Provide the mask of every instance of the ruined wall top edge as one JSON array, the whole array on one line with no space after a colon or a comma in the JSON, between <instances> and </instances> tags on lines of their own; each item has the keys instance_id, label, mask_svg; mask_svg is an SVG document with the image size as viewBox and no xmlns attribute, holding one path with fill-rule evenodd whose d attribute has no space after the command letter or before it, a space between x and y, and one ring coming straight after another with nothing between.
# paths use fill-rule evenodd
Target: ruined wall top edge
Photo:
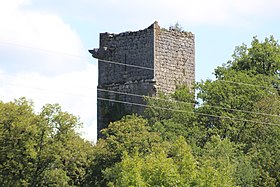
<instances>
[{"instance_id":1,"label":"ruined wall top edge","mask_svg":"<svg viewBox=\"0 0 280 187\"><path fill-rule=\"evenodd\" d=\"M134 35L138 35L140 33L150 32L153 31L154 25L158 23L156 22L154 23L147 28L142 30L134 31L128 31L116 34L117 33L111 33L107 32L103 33L100 33L100 39L105 38L112 38L124 36Z\"/></svg>"},{"instance_id":2,"label":"ruined wall top edge","mask_svg":"<svg viewBox=\"0 0 280 187\"><path fill-rule=\"evenodd\" d=\"M171 34L172 35L177 35L177 36L193 38L195 37L193 33L192 32L184 31L179 31L172 29L161 28L156 20L154 23L145 29L136 31L129 31L118 33L112 33L106 32L104 33L100 33L100 39L105 38L112 38L125 36L134 35L139 35L137 34L142 33L153 32L153 31L155 27L158 31Z\"/></svg>"},{"instance_id":3,"label":"ruined wall top edge","mask_svg":"<svg viewBox=\"0 0 280 187\"><path fill-rule=\"evenodd\" d=\"M179 31L175 30L171 29L173 30L168 30L164 28L160 28L159 31L159 33L165 33L163 34L177 37L181 37L186 38L184 37L188 38L193 39L195 38L195 36L192 32L184 31Z\"/></svg>"}]
</instances>

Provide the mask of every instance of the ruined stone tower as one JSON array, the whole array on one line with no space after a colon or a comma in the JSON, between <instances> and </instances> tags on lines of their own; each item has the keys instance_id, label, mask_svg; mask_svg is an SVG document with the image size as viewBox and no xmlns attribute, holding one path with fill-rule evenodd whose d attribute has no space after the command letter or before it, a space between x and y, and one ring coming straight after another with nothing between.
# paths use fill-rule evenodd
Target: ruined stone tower
<instances>
[{"instance_id":1,"label":"ruined stone tower","mask_svg":"<svg viewBox=\"0 0 280 187\"><path fill-rule=\"evenodd\" d=\"M134 113L142 114L144 107L144 103L143 98L138 95L154 95L159 91L166 93L170 93L174 91L177 85L182 84L186 84L190 86L195 80L195 48L194 35L189 32L182 32L175 30L169 30L160 28L157 22L156 22L146 29L134 32L126 32L118 34L100 33L100 42L99 47L89 51L93 57L98 59L98 84L97 97L98 95L97 107L98 125L97 123L98 136L100 139L100 130L106 127L110 121L118 120L124 115Z\"/></svg>"}]
</instances>

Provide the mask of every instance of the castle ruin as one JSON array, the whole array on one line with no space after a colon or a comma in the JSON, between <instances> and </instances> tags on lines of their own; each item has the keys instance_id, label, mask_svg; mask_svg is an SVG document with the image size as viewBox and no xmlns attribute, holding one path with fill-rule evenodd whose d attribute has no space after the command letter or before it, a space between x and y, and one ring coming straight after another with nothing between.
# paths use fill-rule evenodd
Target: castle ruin
<instances>
[{"instance_id":1,"label":"castle ruin","mask_svg":"<svg viewBox=\"0 0 280 187\"><path fill-rule=\"evenodd\" d=\"M169 30L161 28L156 21L146 29L134 32L125 32L118 34L100 33L100 40L99 47L89 51L93 57L98 59L98 64L97 115L98 119L97 123L98 137L101 138L100 130L107 127L110 122L120 119L124 115L134 113L140 114L143 112L145 103L142 97L138 95L153 96L160 91L164 93L171 93L176 90L176 85L180 85L184 84L190 86L195 82L195 46L194 35L189 32L173 30Z\"/></svg>"}]
</instances>

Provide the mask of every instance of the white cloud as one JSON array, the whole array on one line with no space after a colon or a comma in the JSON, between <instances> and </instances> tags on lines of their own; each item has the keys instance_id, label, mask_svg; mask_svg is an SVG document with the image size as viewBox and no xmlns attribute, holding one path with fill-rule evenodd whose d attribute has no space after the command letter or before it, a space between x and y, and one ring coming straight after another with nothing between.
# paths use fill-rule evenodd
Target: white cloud
<instances>
[{"instance_id":1,"label":"white cloud","mask_svg":"<svg viewBox=\"0 0 280 187\"><path fill-rule=\"evenodd\" d=\"M83 46L78 35L69 25L65 24L61 18L56 15L45 12L39 12L21 9L26 1L22 0L13 1L1 1L0 6L0 26L1 24L0 37L0 56L2 56L1 63L1 67L4 68L16 70L34 71L46 74L54 74L72 71L81 70L86 67L86 62L72 57L76 55L85 57L86 51ZM7 9L8 11L3 11Z\"/></svg>"},{"instance_id":2,"label":"white cloud","mask_svg":"<svg viewBox=\"0 0 280 187\"><path fill-rule=\"evenodd\" d=\"M87 55L87 51L84 47L77 33L57 15L44 11L36 11L23 8L33 1L19 0L11 0L7 1L0 1L0 81L0 100L9 101L23 96L33 100L37 111L46 103L59 103L64 110L79 116L86 127L82 129L84 136L91 140L96 140L96 95L97 73L97 65L88 63Z\"/></svg>"}]
</instances>

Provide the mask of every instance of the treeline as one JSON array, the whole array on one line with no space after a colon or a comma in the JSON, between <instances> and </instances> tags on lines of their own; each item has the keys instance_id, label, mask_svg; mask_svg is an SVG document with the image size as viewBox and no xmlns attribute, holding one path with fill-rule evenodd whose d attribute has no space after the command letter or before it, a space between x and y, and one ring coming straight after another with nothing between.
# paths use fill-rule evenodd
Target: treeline
<instances>
[{"instance_id":1,"label":"treeline","mask_svg":"<svg viewBox=\"0 0 280 187\"><path fill-rule=\"evenodd\" d=\"M261 43L255 36L249 48L244 44L236 48L231 60L222 66L215 69L216 80L208 80L197 83L194 88L179 86L175 93L168 95L161 94L154 98L147 98L148 106L143 116L132 115L124 116L121 120L111 123L107 129L102 130L103 137L94 145L82 139L74 130L80 126L79 118L62 111L58 105L46 105L39 114L35 114L32 103L24 99L20 99L9 103L0 102L0 185L5 186L139 186L156 186L231 187L267 187L280 187L280 54L280 47L278 43L273 37L267 38Z\"/></svg>"},{"instance_id":2,"label":"treeline","mask_svg":"<svg viewBox=\"0 0 280 187\"><path fill-rule=\"evenodd\" d=\"M93 152L93 145L81 138L74 130L80 125L78 118L68 113L61 110L60 106L56 105L45 105L39 114L34 113L32 102L23 98L7 103L0 102L0 186L6 187L39 186L80 186L84 181L86 170L90 163L90 159Z\"/></svg>"}]
</instances>

